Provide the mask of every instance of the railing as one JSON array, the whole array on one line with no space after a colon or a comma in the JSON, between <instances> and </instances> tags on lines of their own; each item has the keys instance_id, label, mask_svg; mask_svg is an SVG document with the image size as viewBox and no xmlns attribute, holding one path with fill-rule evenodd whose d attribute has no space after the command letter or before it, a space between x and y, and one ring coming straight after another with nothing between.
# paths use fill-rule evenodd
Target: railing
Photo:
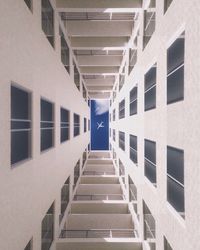
<instances>
[{"instance_id":1,"label":"railing","mask_svg":"<svg viewBox=\"0 0 200 250\"><path fill-rule=\"evenodd\" d=\"M61 231L60 238L134 238L138 237L138 234L136 230L134 229L94 229L91 230L63 230Z\"/></svg>"},{"instance_id":2,"label":"railing","mask_svg":"<svg viewBox=\"0 0 200 250\"><path fill-rule=\"evenodd\" d=\"M82 201L89 200L124 200L124 196L120 194L107 194L109 195L105 194L96 194L94 195L76 195L74 196L74 200L80 200L78 201L84 200Z\"/></svg>"},{"instance_id":3,"label":"railing","mask_svg":"<svg viewBox=\"0 0 200 250\"><path fill-rule=\"evenodd\" d=\"M87 170L89 171L85 171L84 170L83 175L115 175L115 171L91 171Z\"/></svg>"}]
</instances>

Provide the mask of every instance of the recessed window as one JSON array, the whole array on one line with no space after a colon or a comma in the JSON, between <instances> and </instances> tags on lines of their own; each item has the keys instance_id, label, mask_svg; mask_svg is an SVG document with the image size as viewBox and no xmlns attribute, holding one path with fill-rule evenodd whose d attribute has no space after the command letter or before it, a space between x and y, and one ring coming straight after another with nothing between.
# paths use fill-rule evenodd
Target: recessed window
<instances>
[{"instance_id":1,"label":"recessed window","mask_svg":"<svg viewBox=\"0 0 200 250\"><path fill-rule=\"evenodd\" d=\"M73 61L74 71L74 82L75 84L78 89L79 91L80 89L80 74L77 67L76 63Z\"/></svg>"},{"instance_id":2,"label":"recessed window","mask_svg":"<svg viewBox=\"0 0 200 250\"><path fill-rule=\"evenodd\" d=\"M74 114L74 137L79 135L80 133L80 116L76 114Z\"/></svg>"},{"instance_id":3,"label":"recessed window","mask_svg":"<svg viewBox=\"0 0 200 250\"><path fill-rule=\"evenodd\" d=\"M116 115L116 110L114 108L113 113L113 121L115 121Z\"/></svg>"},{"instance_id":4,"label":"recessed window","mask_svg":"<svg viewBox=\"0 0 200 250\"><path fill-rule=\"evenodd\" d=\"M117 140L116 139L115 133L115 129L113 129L113 141Z\"/></svg>"},{"instance_id":5,"label":"recessed window","mask_svg":"<svg viewBox=\"0 0 200 250\"><path fill-rule=\"evenodd\" d=\"M137 136L131 135L129 136L130 148L130 158L136 165L137 163Z\"/></svg>"},{"instance_id":6,"label":"recessed window","mask_svg":"<svg viewBox=\"0 0 200 250\"><path fill-rule=\"evenodd\" d=\"M145 164L145 175L153 185L156 185L156 142L145 139L145 160L144 158Z\"/></svg>"},{"instance_id":7,"label":"recessed window","mask_svg":"<svg viewBox=\"0 0 200 250\"><path fill-rule=\"evenodd\" d=\"M119 132L119 146L124 152L125 150L125 133L120 131Z\"/></svg>"},{"instance_id":8,"label":"recessed window","mask_svg":"<svg viewBox=\"0 0 200 250\"><path fill-rule=\"evenodd\" d=\"M88 119L84 118L84 133L87 132L87 120Z\"/></svg>"},{"instance_id":9,"label":"recessed window","mask_svg":"<svg viewBox=\"0 0 200 250\"><path fill-rule=\"evenodd\" d=\"M33 243L32 245L33 242L32 241L32 238L28 243L24 249L25 250L32 250Z\"/></svg>"},{"instance_id":10,"label":"recessed window","mask_svg":"<svg viewBox=\"0 0 200 250\"><path fill-rule=\"evenodd\" d=\"M87 101L87 92L84 84L82 82L83 95L84 100Z\"/></svg>"},{"instance_id":11,"label":"recessed window","mask_svg":"<svg viewBox=\"0 0 200 250\"><path fill-rule=\"evenodd\" d=\"M42 29L44 32L48 40L52 46L53 48L54 46L54 15L54 11L49 0L41 0L42 6Z\"/></svg>"},{"instance_id":12,"label":"recessed window","mask_svg":"<svg viewBox=\"0 0 200 250\"><path fill-rule=\"evenodd\" d=\"M171 246L165 237L164 238L164 250L173 250Z\"/></svg>"},{"instance_id":13,"label":"recessed window","mask_svg":"<svg viewBox=\"0 0 200 250\"><path fill-rule=\"evenodd\" d=\"M119 119L125 118L125 99L123 99L119 104Z\"/></svg>"},{"instance_id":14,"label":"recessed window","mask_svg":"<svg viewBox=\"0 0 200 250\"><path fill-rule=\"evenodd\" d=\"M61 132L60 138L60 142L63 142L69 140L70 136L70 112L67 110L63 108L61 108L60 111L61 120L60 125L60 134Z\"/></svg>"},{"instance_id":15,"label":"recessed window","mask_svg":"<svg viewBox=\"0 0 200 250\"><path fill-rule=\"evenodd\" d=\"M29 9L32 11L32 0L24 0L24 1Z\"/></svg>"},{"instance_id":16,"label":"recessed window","mask_svg":"<svg viewBox=\"0 0 200 250\"><path fill-rule=\"evenodd\" d=\"M61 223L61 221L63 217L67 207L69 203L70 191L70 177L68 177L68 178L65 182L61 190L61 212L59 220Z\"/></svg>"},{"instance_id":17,"label":"recessed window","mask_svg":"<svg viewBox=\"0 0 200 250\"><path fill-rule=\"evenodd\" d=\"M90 131L90 120L88 118L88 131Z\"/></svg>"},{"instance_id":18,"label":"recessed window","mask_svg":"<svg viewBox=\"0 0 200 250\"><path fill-rule=\"evenodd\" d=\"M41 151L43 151L53 147L54 143L54 110L53 106L55 106L50 102L43 99L41 99L40 104L41 111L40 109L41 115L40 129L41 131L41 146L40 144Z\"/></svg>"},{"instance_id":19,"label":"recessed window","mask_svg":"<svg viewBox=\"0 0 200 250\"><path fill-rule=\"evenodd\" d=\"M137 90L138 92L137 87L134 87L130 92L130 116L137 114Z\"/></svg>"},{"instance_id":20,"label":"recessed window","mask_svg":"<svg viewBox=\"0 0 200 250\"><path fill-rule=\"evenodd\" d=\"M167 53L167 104L173 103L184 99L184 52L185 42L184 33L182 33L180 37L168 48Z\"/></svg>"},{"instance_id":21,"label":"recessed window","mask_svg":"<svg viewBox=\"0 0 200 250\"><path fill-rule=\"evenodd\" d=\"M155 220L150 210L144 201L143 202L143 208L144 226L144 239L147 243L149 245L150 249L156 249L155 237L156 235L156 227Z\"/></svg>"},{"instance_id":22,"label":"recessed window","mask_svg":"<svg viewBox=\"0 0 200 250\"><path fill-rule=\"evenodd\" d=\"M11 86L11 163L12 165L18 162L22 161L31 157L31 103L31 96L30 92L28 92L20 88L13 86Z\"/></svg>"},{"instance_id":23,"label":"recessed window","mask_svg":"<svg viewBox=\"0 0 200 250\"><path fill-rule=\"evenodd\" d=\"M185 208L184 193L184 152L183 150L168 146L167 149L167 200L181 216L184 217Z\"/></svg>"},{"instance_id":24,"label":"recessed window","mask_svg":"<svg viewBox=\"0 0 200 250\"><path fill-rule=\"evenodd\" d=\"M144 49L149 42L155 30L156 20L156 1L154 0L150 0L150 2L149 6L144 12L144 25L143 42L143 47Z\"/></svg>"},{"instance_id":25,"label":"recessed window","mask_svg":"<svg viewBox=\"0 0 200 250\"><path fill-rule=\"evenodd\" d=\"M68 73L70 73L70 52L69 47L65 39L65 38L63 33L60 28L61 45L61 60L64 66Z\"/></svg>"},{"instance_id":26,"label":"recessed window","mask_svg":"<svg viewBox=\"0 0 200 250\"><path fill-rule=\"evenodd\" d=\"M156 63L154 66L150 68L150 69L145 75L145 111L147 111L156 108Z\"/></svg>"},{"instance_id":27,"label":"recessed window","mask_svg":"<svg viewBox=\"0 0 200 250\"><path fill-rule=\"evenodd\" d=\"M74 169L74 189L76 185L80 175L80 160L79 160L76 165Z\"/></svg>"},{"instance_id":28,"label":"recessed window","mask_svg":"<svg viewBox=\"0 0 200 250\"><path fill-rule=\"evenodd\" d=\"M164 0L164 13L165 13L171 4L173 0Z\"/></svg>"}]
</instances>

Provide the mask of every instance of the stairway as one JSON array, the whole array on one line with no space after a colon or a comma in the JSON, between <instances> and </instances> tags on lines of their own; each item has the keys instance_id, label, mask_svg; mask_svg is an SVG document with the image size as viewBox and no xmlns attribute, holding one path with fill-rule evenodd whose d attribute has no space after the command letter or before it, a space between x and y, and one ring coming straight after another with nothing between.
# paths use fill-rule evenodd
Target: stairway
<instances>
[{"instance_id":1,"label":"stairway","mask_svg":"<svg viewBox=\"0 0 200 250\"><path fill-rule=\"evenodd\" d=\"M141 242L135 229L131 214L129 213L128 204L124 197L120 183L117 175L109 152L91 152L88 159L75 194L71 206L70 212L67 217L65 227L62 231L59 239L56 245L57 250L120 250L142 250Z\"/></svg>"}]
</instances>

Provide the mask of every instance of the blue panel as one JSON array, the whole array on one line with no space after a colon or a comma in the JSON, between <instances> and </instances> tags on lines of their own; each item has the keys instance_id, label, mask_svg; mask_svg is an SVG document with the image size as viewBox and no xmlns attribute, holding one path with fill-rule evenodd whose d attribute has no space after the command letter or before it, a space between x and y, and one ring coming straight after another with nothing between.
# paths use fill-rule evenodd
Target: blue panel
<instances>
[{"instance_id":1,"label":"blue panel","mask_svg":"<svg viewBox=\"0 0 200 250\"><path fill-rule=\"evenodd\" d=\"M91 100L91 150L109 150L109 100Z\"/></svg>"}]
</instances>

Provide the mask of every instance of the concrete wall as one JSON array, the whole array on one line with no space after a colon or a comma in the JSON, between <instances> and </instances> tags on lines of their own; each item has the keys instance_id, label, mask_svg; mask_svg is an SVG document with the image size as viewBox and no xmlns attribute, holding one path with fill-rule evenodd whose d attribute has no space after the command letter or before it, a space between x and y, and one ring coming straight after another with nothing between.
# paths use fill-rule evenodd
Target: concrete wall
<instances>
[{"instance_id":1,"label":"concrete wall","mask_svg":"<svg viewBox=\"0 0 200 250\"><path fill-rule=\"evenodd\" d=\"M139 214L142 219L142 200L144 200L154 217L156 222L156 238L157 250L163 249L163 236L165 235L173 250L200 249L199 237L200 233L199 226L199 213L200 207L199 194L200 170L199 166L200 158L199 150L200 142L199 118L200 92L200 87L199 83L200 75L200 60L198 56L200 52L199 40L200 36L199 1L195 0L190 1L184 0L174 0L164 16L163 9L164 1L157 0L156 17L156 30L144 51L142 49L143 13L140 17L141 24L139 40L138 59L137 63L117 97L111 108L111 113L114 108L118 118L118 104L125 96L126 102L126 118L111 123L111 128L116 129L116 142L111 141L114 148L117 153L117 157L121 159L127 170L127 174L129 174L137 187L138 194ZM167 49L170 45L185 29L185 67L184 100L170 105L166 105L166 57ZM181 218L177 212L173 209L167 201L166 178L166 149L167 145L173 146L184 150L185 198L185 219ZM157 62L157 83L156 87L157 97L157 108L150 111L144 112L144 75L155 62ZM156 141L157 165L157 187L155 188L144 175L144 138ZM129 91L138 83L138 114L130 117L129 114ZM138 136L138 168L129 158L129 133ZM122 131L126 132L126 151L124 152L118 148L118 131ZM141 222L141 234L143 231L143 227Z\"/></svg>"},{"instance_id":2,"label":"concrete wall","mask_svg":"<svg viewBox=\"0 0 200 250\"><path fill-rule=\"evenodd\" d=\"M44 216L53 201L55 201L55 237L58 237L59 227L58 217L60 212L60 194L61 188L69 175L73 173L74 166L89 142L89 133L83 133L83 117L89 118L89 109L81 94L77 89L73 81L73 75L69 76L60 60L60 38L58 34L58 15L55 13L55 32L56 36L55 49L52 48L41 28L41 10L40 1L33 0L33 14L27 7L23 0L8 0L0 2L0 66L1 70L0 77L0 158L0 215L1 219L0 238L0 250L19 250L24 249L29 240L33 237L33 250L39 250L41 247L41 223ZM25 88L31 91L32 95L32 158L11 169L10 158L10 90L11 82L16 83ZM40 153L40 97L44 97L54 103L55 107L55 146L46 152ZM70 118L71 122L70 135L70 140L60 145L60 106L70 110ZM81 115L81 135L73 139L73 111Z\"/></svg>"}]
</instances>

